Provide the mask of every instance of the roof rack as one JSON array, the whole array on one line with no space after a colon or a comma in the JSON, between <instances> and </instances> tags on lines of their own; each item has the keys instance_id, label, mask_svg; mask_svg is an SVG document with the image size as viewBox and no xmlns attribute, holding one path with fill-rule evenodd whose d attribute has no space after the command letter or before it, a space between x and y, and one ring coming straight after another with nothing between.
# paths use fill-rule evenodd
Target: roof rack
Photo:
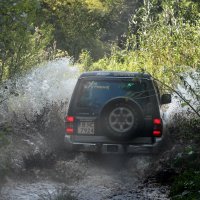
<instances>
[{"instance_id":1,"label":"roof rack","mask_svg":"<svg viewBox=\"0 0 200 200\"><path fill-rule=\"evenodd\" d=\"M136 77L149 78L151 77L150 74L146 73L136 72L118 71L93 71L91 72L85 72L80 75L80 78L87 77L91 77L93 76L98 77L96 76L105 77Z\"/></svg>"}]
</instances>

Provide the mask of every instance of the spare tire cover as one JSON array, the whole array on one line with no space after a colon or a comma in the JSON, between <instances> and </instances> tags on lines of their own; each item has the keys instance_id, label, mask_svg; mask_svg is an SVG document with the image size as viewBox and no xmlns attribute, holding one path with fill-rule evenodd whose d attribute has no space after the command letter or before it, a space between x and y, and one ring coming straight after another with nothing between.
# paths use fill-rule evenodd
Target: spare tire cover
<instances>
[{"instance_id":1,"label":"spare tire cover","mask_svg":"<svg viewBox=\"0 0 200 200\"><path fill-rule=\"evenodd\" d=\"M117 98L110 101L106 104L102 110L101 118L101 122L103 122L103 128L107 135L109 137L116 140L127 140L132 138L137 135L143 124L142 110L138 104L134 101L130 99L124 98Z\"/></svg>"}]
</instances>

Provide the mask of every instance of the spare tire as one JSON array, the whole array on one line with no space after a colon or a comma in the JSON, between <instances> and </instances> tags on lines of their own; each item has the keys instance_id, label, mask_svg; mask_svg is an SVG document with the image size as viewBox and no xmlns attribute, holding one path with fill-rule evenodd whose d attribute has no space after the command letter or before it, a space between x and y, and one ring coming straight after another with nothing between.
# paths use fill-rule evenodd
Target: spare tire
<instances>
[{"instance_id":1,"label":"spare tire","mask_svg":"<svg viewBox=\"0 0 200 200\"><path fill-rule=\"evenodd\" d=\"M139 131L141 131L143 124L143 117L142 110L138 104L134 101L130 99L124 98L115 98L117 99L113 99L106 104L102 110L101 116L101 120L100 120L103 126L104 131L108 137L109 137L115 140L119 140L121 141L128 140L132 138L137 135Z\"/></svg>"}]
</instances>

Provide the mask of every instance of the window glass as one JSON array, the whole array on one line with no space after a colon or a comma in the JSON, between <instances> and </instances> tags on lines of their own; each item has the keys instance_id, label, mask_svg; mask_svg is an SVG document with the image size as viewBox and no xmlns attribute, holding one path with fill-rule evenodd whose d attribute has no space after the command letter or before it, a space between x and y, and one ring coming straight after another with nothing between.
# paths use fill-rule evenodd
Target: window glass
<instances>
[{"instance_id":1,"label":"window glass","mask_svg":"<svg viewBox=\"0 0 200 200\"><path fill-rule=\"evenodd\" d=\"M109 100L113 98L120 97L120 96L132 98L139 103L147 103L149 98L149 93L147 87L147 81L136 81L128 80L130 81L118 80L108 80L95 80L93 81L84 81L81 83L79 95L80 95L77 104L80 107L99 107L103 105Z\"/></svg>"}]
</instances>

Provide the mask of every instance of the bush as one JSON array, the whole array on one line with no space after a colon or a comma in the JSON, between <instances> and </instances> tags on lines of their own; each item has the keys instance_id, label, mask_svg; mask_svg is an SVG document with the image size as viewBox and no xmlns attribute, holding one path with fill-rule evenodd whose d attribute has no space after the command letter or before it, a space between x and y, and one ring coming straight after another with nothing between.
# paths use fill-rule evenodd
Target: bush
<instances>
[{"instance_id":1,"label":"bush","mask_svg":"<svg viewBox=\"0 0 200 200\"><path fill-rule=\"evenodd\" d=\"M200 142L200 118L196 118L189 116L191 113L190 111L186 113L183 113L185 112L176 114L173 117L173 121L169 128L170 130L170 134L174 139L184 141L194 140L196 142ZM187 117L186 115L187 113ZM174 123L175 122L177 123Z\"/></svg>"},{"instance_id":2,"label":"bush","mask_svg":"<svg viewBox=\"0 0 200 200\"><path fill-rule=\"evenodd\" d=\"M188 170L186 171L185 171L177 177L172 185L171 190L170 197L171 195L172 200L192 200L199 199L200 195L200 171Z\"/></svg>"}]
</instances>

